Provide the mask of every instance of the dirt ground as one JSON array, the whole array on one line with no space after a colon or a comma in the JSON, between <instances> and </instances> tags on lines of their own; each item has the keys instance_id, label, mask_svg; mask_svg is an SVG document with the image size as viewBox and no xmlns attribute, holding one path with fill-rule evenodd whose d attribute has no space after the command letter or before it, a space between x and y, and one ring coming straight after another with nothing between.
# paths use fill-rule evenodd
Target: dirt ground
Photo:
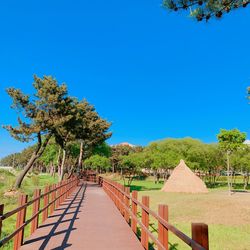
<instances>
[{"instance_id":1,"label":"dirt ground","mask_svg":"<svg viewBox=\"0 0 250 250\"><path fill-rule=\"evenodd\" d=\"M165 204L169 205L169 213L170 221L173 219L178 222L203 222L209 224L238 225L250 224L250 193L242 193L238 192L231 195L228 195L227 191L211 191L207 194L186 194L166 193L159 191L149 191L145 192L140 192L140 195L150 195L151 207L156 211L158 204Z\"/></svg>"}]
</instances>

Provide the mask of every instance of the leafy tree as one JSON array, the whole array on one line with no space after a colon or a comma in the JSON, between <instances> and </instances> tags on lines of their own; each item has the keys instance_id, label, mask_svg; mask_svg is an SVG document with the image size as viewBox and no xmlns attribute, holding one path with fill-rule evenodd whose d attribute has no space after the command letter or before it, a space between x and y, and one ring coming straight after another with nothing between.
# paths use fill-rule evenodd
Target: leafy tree
<instances>
[{"instance_id":1,"label":"leafy tree","mask_svg":"<svg viewBox=\"0 0 250 250\"><path fill-rule=\"evenodd\" d=\"M20 115L18 118L18 126L14 127L10 125L4 126L14 138L22 142L27 142L37 140L36 148L28 162L16 180L15 184L15 188L20 188L23 179L34 163L43 153L50 139L54 134L58 126L61 126L72 119L72 116L68 114L68 108L73 100L67 96L67 88L65 84L59 86L56 80L48 75L41 78L34 76L34 81L33 85L35 92L32 99L29 95L24 95L20 89L11 88L7 89L7 92L12 99L13 103L12 107L18 111Z\"/></svg>"},{"instance_id":2,"label":"leafy tree","mask_svg":"<svg viewBox=\"0 0 250 250\"><path fill-rule=\"evenodd\" d=\"M243 146L243 143L246 139L246 133L243 133L236 129L229 130L221 129L219 134L217 136L219 143L220 148L226 153L227 170L228 182L228 186L229 192L231 195L232 185L232 170L230 164L230 155L237 150Z\"/></svg>"},{"instance_id":3,"label":"leafy tree","mask_svg":"<svg viewBox=\"0 0 250 250\"><path fill-rule=\"evenodd\" d=\"M244 145L244 146L242 149L232 153L231 158L231 165L235 173L235 171L237 171L241 172L243 176L243 179L244 189L246 189L249 183L250 166L249 161L250 163L250 149L249 145Z\"/></svg>"},{"instance_id":4,"label":"leafy tree","mask_svg":"<svg viewBox=\"0 0 250 250\"><path fill-rule=\"evenodd\" d=\"M112 133L108 131L111 125L111 124L104 119L99 116L94 107L94 106L89 104L86 100L82 100L82 101L77 103L77 113L75 129L75 137L80 143L80 151L78 163L78 168L80 169L82 165L82 161L84 157L89 157L93 151L98 145L103 145L104 141L111 137Z\"/></svg>"},{"instance_id":5,"label":"leafy tree","mask_svg":"<svg viewBox=\"0 0 250 250\"><path fill-rule=\"evenodd\" d=\"M120 164L122 160L122 156L129 155L130 152L134 152L135 149L132 147L128 145L116 145L111 148L112 152L112 154L110 158L112 166L112 169L113 173L118 169L119 165Z\"/></svg>"},{"instance_id":6,"label":"leafy tree","mask_svg":"<svg viewBox=\"0 0 250 250\"><path fill-rule=\"evenodd\" d=\"M84 163L86 167L91 168L96 170L100 173L102 171L108 171L111 167L110 160L106 157L102 156L95 154L97 155L93 155L87 159L86 159Z\"/></svg>"},{"instance_id":7,"label":"leafy tree","mask_svg":"<svg viewBox=\"0 0 250 250\"><path fill-rule=\"evenodd\" d=\"M126 185L126 178L127 180L127 185L130 186L135 176L136 176L141 172L141 168L144 167L145 163L145 159L142 153L138 153L138 152L136 153L129 153L131 154L121 156L121 160L119 165L122 171L121 172L122 177L124 182L124 185Z\"/></svg>"},{"instance_id":8,"label":"leafy tree","mask_svg":"<svg viewBox=\"0 0 250 250\"><path fill-rule=\"evenodd\" d=\"M92 154L97 154L101 156L104 156L108 158L110 157L112 153L111 151L111 147L105 142L102 143L97 145L93 148Z\"/></svg>"},{"instance_id":9,"label":"leafy tree","mask_svg":"<svg viewBox=\"0 0 250 250\"><path fill-rule=\"evenodd\" d=\"M195 1L191 0L163 0L163 7L169 10L175 11L179 11L184 10L190 11L191 16L195 17L198 21L206 20L207 21L212 17L221 18L225 13L229 13L233 10L243 7L247 7L248 3L249 5L249 0L199 0Z\"/></svg>"}]
</instances>

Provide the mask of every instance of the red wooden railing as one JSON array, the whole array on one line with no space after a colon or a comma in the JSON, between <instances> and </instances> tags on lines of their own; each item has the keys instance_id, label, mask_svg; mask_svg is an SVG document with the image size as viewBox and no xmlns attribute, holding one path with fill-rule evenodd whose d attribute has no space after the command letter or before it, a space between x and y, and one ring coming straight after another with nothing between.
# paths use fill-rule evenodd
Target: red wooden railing
<instances>
[{"instance_id":1,"label":"red wooden railing","mask_svg":"<svg viewBox=\"0 0 250 250\"><path fill-rule=\"evenodd\" d=\"M82 180L85 181L93 182L97 182L97 181L99 177L98 177L96 172L92 170L85 170L87 171L82 171L80 174Z\"/></svg>"},{"instance_id":2,"label":"red wooden railing","mask_svg":"<svg viewBox=\"0 0 250 250\"><path fill-rule=\"evenodd\" d=\"M79 178L74 177L63 181L57 184L50 185L45 187L42 195L40 189L36 189L34 192L33 199L28 202L28 195L22 194L19 195L18 204L19 206L15 209L11 211L4 213L4 204L0 204L0 247L3 246L11 240L14 239L14 244L13 249L18 250L24 242L24 230L27 225L31 223L30 235L38 228L39 222L39 216L42 212L42 223L48 218L49 213L52 214L57 207L66 199L78 184ZM14 232L2 239L1 238L2 227L5 220L17 213L16 226ZM32 205L32 214L30 219L26 219L27 208ZM40 208L41 200L43 200L43 208Z\"/></svg>"},{"instance_id":3,"label":"red wooden railing","mask_svg":"<svg viewBox=\"0 0 250 250\"><path fill-rule=\"evenodd\" d=\"M132 231L137 235L137 225L139 225L141 229L141 237L140 237L142 246L146 249L150 248L149 247L149 238L151 238L152 242L156 245L158 249L164 250L168 250L168 232L170 231L184 242L194 250L209 250L208 231L208 226L203 223L192 223L191 226L192 234L192 238L189 237L168 222L168 205L159 205L157 213L149 209L149 196L143 196L141 203L138 199L138 195L137 191L133 191L131 196L129 187L125 187L119 183L99 177L99 183L102 184L103 188L105 191L115 204L128 223L130 223ZM149 215L155 218L158 224L158 238L149 230ZM138 217L138 206L141 211L141 221Z\"/></svg>"}]
</instances>

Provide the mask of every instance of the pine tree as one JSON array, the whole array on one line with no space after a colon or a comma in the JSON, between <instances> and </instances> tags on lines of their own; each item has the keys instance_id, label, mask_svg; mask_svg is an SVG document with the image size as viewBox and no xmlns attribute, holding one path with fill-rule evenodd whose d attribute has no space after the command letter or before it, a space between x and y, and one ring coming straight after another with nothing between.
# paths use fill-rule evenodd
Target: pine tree
<instances>
[{"instance_id":1,"label":"pine tree","mask_svg":"<svg viewBox=\"0 0 250 250\"><path fill-rule=\"evenodd\" d=\"M18 126L14 127L10 125L4 126L16 140L23 142L37 141L35 149L30 159L16 180L15 184L15 188L20 188L22 182L25 176L31 168L36 160L42 155L50 139L54 135L58 128L71 121L74 117L69 113L69 109L73 100L68 96L66 84L59 85L56 80L50 76L45 76L41 78L34 76L34 81L33 85L35 92L32 99L29 95L25 95L20 89L11 88L7 89L7 92L12 99L13 102L12 107L18 111L20 115L18 118Z\"/></svg>"},{"instance_id":2,"label":"pine tree","mask_svg":"<svg viewBox=\"0 0 250 250\"><path fill-rule=\"evenodd\" d=\"M242 7L244 8L248 5L250 1L248 0L163 0L163 7L170 10L175 11L187 10L190 11L191 16L195 17L198 21L208 20L213 17L220 18L225 14L231 12L231 11Z\"/></svg>"}]
</instances>

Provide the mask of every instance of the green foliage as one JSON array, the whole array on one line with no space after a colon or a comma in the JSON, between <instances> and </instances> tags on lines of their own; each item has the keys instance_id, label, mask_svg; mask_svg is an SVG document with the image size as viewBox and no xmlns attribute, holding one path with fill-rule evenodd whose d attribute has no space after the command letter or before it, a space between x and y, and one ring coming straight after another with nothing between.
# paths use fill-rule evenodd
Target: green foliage
<instances>
[{"instance_id":1,"label":"green foliage","mask_svg":"<svg viewBox=\"0 0 250 250\"><path fill-rule=\"evenodd\" d=\"M85 167L93 169L100 171L108 171L111 167L111 165L109 159L106 157L102 156L95 154L97 155L93 155L84 161L84 163Z\"/></svg>"},{"instance_id":2,"label":"green foliage","mask_svg":"<svg viewBox=\"0 0 250 250\"><path fill-rule=\"evenodd\" d=\"M34 76L34 81L33 86L35 91L32 97L23 93L20 89L10 88L7 91L13 102L12 107L19 112L18 122L19 126L15 127L10 125L4 126L14 138L22 142L28 142L37 139L36 145L32 148L28 148L29 152L25 154L18 155L19 161L19 166L25 166L15 184L16 188L20 187L23 179L36 161L43 155L39 162L45 165L58 163L60 162L60 178L63 179L65 161L73 169L78 155L79 155L79 164L82 160L83 155L82 152L84 147L85 158L92 152L93 148L102 143L111 136L111 132L108 132L111 124L99 116L93 105L90 105L86 100L80 101L68 95L66 83L59 85L56 80L50 76L45 76L41 78ZM63 152L62 160L60 161L59 149L57 145L59 145ZM2 160L10 165L11 156ZM81 142L81 147L74 142ZM54 142L50 143L52 137ZM17 155L13 155L12 158L14 164L13 158Z\"/></svg>"},{"instance_id":3,"label":"green foliage","mask_svg":"<svg viewBox=\"0 0 250 250\"><path fill-rule=\"evenodd\" d=\"M113 169L113 171L117 170L122 160L122 156L128 155L129 153L134 152L135 149L134 148L127 145L116 145L111 148L112 152L111 150L112 153L110 158Z\"/></svg>"},{"instance_id":4,"label":"green foliage","mask_svg":"<svg viewBox=\"0 0 250 250\"><path fill-rule=\"evenodd\" d=\"M52 141L52 142L49 143L46 148L42 156L40 157L39 161L43 163L44 163L45 166L47 166L51 163L56 164L57 159L58 155L59 147L56 143Z\"/></svg>"},{"instance_id":5,"label":"green foliage","mask_svg":"<svg viewBox=\"0 0 250 250\"><path fill-rule=\"evenodd\" d=\"M24 94L20 89L11 88L7 89L7 91L13 102L12 107L18 111L22 115L23 119L19 116L18 119L19 127L14 127L10 125L4 126L10 133L14 138L18 140L23 142L27 142L32 140L36 137L38 133L48 134L53 133L56 128L63 125L72 119L72 115L68 111L73 101L70 97L67 96L67 88L65 84L59 86L56 80L50 76L44 76L44 79L34 76L34 81L33 85L35 92L32 100L29 95Z\"/></svg>"},{"instance_id":6,"label":"green foliage","mask_svg":"<svg viewBox=\"0 0 250 250\"><path fill-rule=\"evenodd\" d=\"M32 184L36 187L40 186L39 185L39 176L37 175L32 175L31 178Z\"/></svg>"},{"instance_id":7,"label":"green foliage","mask_svg":"<svg viewBox=\"0 0 250 250\"><path fill-rule=\"evenodd\" d=\"M191 16L195 17L198 21L206 20L207 21L212 17L221 18L223 15L241 7L245 7L249 4L249 0L233 0L235 1L227 0L200 0L196 1L190 0L163 0L163 7L169 10L174 11L178 11L185 10L189 11Z\"/></svg>"},{"instance_id":8,"label":"green foliage","mask_svg":"<svg viewBox=\"0 0 250 250\"><path fill-rule=\"evenodd\" d=\"M246 139L246 133L243 133L236 129L229 130L221 129L219 134L217 136L219 143L220 149L221 147L224 151L228 151L231 152L236 150L243 146L243 143Z\"/></svg>"},{"instance_id":9,"label":"green foliage","mask_svg":"<svg viewBox=\"0 0 250 250\"><path fill-rule=\"evenodd\" d=\"M213 168L218 167L221 163L221 154L216 144L206 144L198 140L190 138L185 138L183 139L167 139L160 141L155 142L146 147L144 151L146 154L148 159L150 159L148 162L148 167L155 169L161 168L164 169L172 169L179 163L180 159L184 159L187 163L189 167L193 169L206 170Z\"/></svg>"},{"instance_id":10,"label":"green foliage","mask_svg":"<svg viewBox=\"0 0 250 250\"><path fill-rule=\"evenodd\" d=\"M106 142L103 142L103 143L96 145L93 149L92 154L96 154L107 157L110 157L112 153L111 148Z\"/></svg>"}]
</instances>

